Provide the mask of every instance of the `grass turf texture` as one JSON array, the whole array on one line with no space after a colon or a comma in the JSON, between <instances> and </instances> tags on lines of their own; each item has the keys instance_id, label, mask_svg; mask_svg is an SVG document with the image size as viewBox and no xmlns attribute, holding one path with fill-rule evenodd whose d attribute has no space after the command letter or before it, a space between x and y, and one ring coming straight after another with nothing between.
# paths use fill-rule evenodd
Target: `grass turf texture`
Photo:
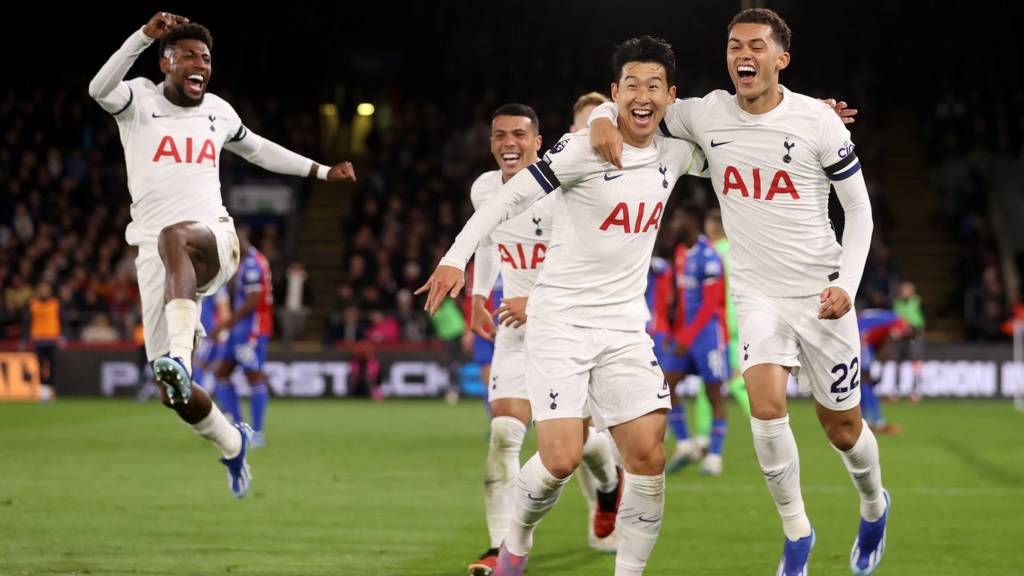
<instances>
[{"instance_id":1,"label":"grass turf texture","mask_svg":"<svg viewBox=\"0 0 1024 576\"><path fill-rule=\"evenodd\" d=\"M0 404L0 574L176 575L181 574L308 575L462 575L468 562L487 547L481 474L486 450L486 415L479 401L467 400L454 407L436 401L277 401L269 409L268 447L252 452L253 489L242 502L231 498L217 451L185 427L171 412L152 402L62 399L51 405ZM895 501L882 575L1024 574L1020 551L1024 535L1024 415L1013 411L1010 402L936 400L916 406L886 405L887 416L905 427L901 437L880 437L884 480ZM756 464L748 425L733 404L722 478L703 478L692 467L668 478L665 523L646 574L746 575L774 573L782 543L781 526ZM848 557L857 525L857 497L842 464L819 429L809 402L791 404L792 421L800 449L805 502L819 539L809 566L814 575L848 575ZM538 530L529 573L536 576L612 574L613 556L587 550L583 499L574 481ZM534 451L532 431L522 460Z\"/></svg>"}]
</instances>

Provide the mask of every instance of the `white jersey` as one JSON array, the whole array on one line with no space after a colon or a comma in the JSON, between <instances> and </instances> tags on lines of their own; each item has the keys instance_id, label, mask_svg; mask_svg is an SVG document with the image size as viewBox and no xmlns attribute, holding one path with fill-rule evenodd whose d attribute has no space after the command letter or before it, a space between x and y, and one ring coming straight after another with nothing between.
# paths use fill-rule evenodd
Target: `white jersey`
<instances>
[{"instance_id":1,"label":"white jersey","mask_svg":"<svg viewBox=\"0 0 1024 576\"><path fill-rule=\"evenodd\" d=\"M555 194L549 194L523 212L503 223L490 234L489 239L481 244L481 249L497 251L497 259L503 284L503 297L508 298L529 296L536 282L537 277L545 258L551 236L552 222L552 209L557 198ZM483 173L471 186L471 200L475 210L494 196L503 184L501 171L496 170Z\"/></svg>"},{"instance_id":2,"label":"white jersey","mask_svg":"<svg viewBox=\"0 0 1024 576\"><path fill-rule=\"evenodd\" d=\"M126 232L128 243L135 245L156 243L159 233L166 226L183 221L230 222L222 200L219 173L221 152L224 147L259 166L281 174L304 176L310 172L314 162L246 130L232 106L214 94L206 93L201 103L193 107L179 107L164 97L164 83L156 85L145 77L124 81L124 76L141 53L154 42L140 29L130 36L105 64L89 84L89 94L116 119L126 159L128 185L132 199L131 211L132 221Z\"/></svg>"},{"instance_id":3,"label":"white jersey","mask_svg":"<svg viewBox=\"0 0 1024 576\"><path fill-rule=\"evenodd\" d=\"M219 167L222 148L226 142L244 138L245 130L237 113L228 103L215 95L207 93L199 106L186 108L174 105L163 95L163 83L156 85L146 78L135 78L126 83L131 90L132 99L127 108L115 115L125 153L128 186L132 199L131 211L132 221L125 234L130 245L155 241L163 227L182 221L215 219L229 216L222 200Z\"/></svg>"},{"instance_id":4,"label":"white jersey","mask_svg":"<svg viewBox=\"0 0 1024 576\"><path fill-rule=\"evenodd\" d=\"M842 250L828 217L829 180L840 181L860 171L848 129L830 107L815 99L783 89L783 100L773 111L754 116L740 109L733 94L718 89L705 97L680 100L669 107L661 128L666 135L693 141L706 152L713 184L720 202L725 230L730 239L731 289L736 293L752 293L775 297L794 297L818 294L839 277Z\"/></svg>"},{"instance_id":5,"label":"white jersey","mask_svg":"<svg viewBox=\"0 0 1024 576\"><path fill-rule=\"evenodd\" d=\"M693 143L656 136L647 148L624 147L622 171L599 157L590 146L588 129L564 136L538 163L529 166L508 181L491 200L477 210L440 263L463 268L479 242L504 221L513 217L530 204L561 187L561 199L555 204L554 227L545 261L527 306L527 315L579 326L633 331L642 330L646 317L644 296L647 271L666 202L678 178L685 174L701 174L706 160Z\"/></svg>"},{"instance_id":6,"label":"white jersey","mask_svg":"<svg viewBox=\"0 0 1024 576\"><path fill-rule=\"evenodd\" d=\"M556 206L554 228L546 262L528 305L528 315L560 321L579 326L625 330L643 329L648 313L644 297L650 260L666 202L677 180L684 174L700 175L705 163L704 155L692 143L656 136L646 149L624 145L621 170L603 160L590 146L588 130L564 136L544 157L562 186L562 201Z\"/></svg>"}]
</instances>

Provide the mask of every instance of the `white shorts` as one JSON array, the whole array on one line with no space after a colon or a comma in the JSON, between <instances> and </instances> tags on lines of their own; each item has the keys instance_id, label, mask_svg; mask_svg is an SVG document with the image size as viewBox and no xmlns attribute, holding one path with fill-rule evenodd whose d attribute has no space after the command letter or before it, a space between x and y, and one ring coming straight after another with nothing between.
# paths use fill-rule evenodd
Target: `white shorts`
<instances>
[{"instance_id":1,"label":"white shorts","mask_svg":"<svg viewBox=\"0 0 1024 576\"><path fill-rule=\"evenodd\" d=\"M494 350L492 361L488 394L488 401L508 398L529 400L526 384L525 351L525 327L515 328L503 326L499 326L496 332Z\"/></svg>"},{"instance_id":2,"label":"white shorts","mask_svg":"<svg viewBox=\"0 0 1024 576\"><path fill-rule=\"evenodd\" d=\"M817 402L828 409L839 411L851 409L860 404L860 339L856 316L853 310L836 320L819 320L820 297L816 295L803 297L773 297L734 294L740 340L739 359L742 372L758 364L775 364L790 368L802 391L812 393Z\"/></svg>"},{"instance_id":3,"label":"white shorts","mask_svg":"<svg viewBox=\"0 0 1024 576\"><path fill-rule=\"evenodd\" d=\"M531 317L526 326L526 382L535 421L564 418L585 418L588 406L596 428L600 431L635 419L652 412L671 409L669 388L653 352L653 342L645 330L623 331L578 326Z\"/></svg>"},{"instance_id":4,"label":"white shorts","mask_svg":"<svg viewBox=\"0 0 1024 576\"><path fill-rule=\"evenodd\" d=\"M167 325L164 312L165 269L156 244L147 242L139 245L139 251L135 262L143 316L143 327L147 358L151 361L169 352L170 348ZM216 239L220 265L217 273L209 283L198 288L199 297L212 295L234 275L239 265L240 253L238 240L231 218L226 218L211 222L203 222L213 233ZM196 329L199 334L204 334L198 316L198 312L201 306L197 306Z\"/></svg>"}]
</instances>

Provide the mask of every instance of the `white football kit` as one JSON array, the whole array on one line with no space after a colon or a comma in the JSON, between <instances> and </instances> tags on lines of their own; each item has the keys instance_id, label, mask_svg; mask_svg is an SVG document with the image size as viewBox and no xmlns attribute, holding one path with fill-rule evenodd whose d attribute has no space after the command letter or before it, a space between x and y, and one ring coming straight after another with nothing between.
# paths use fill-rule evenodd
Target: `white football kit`
<instances>
[{"instance_id":1,"label":"white football kit","mask_svg":"<svg viewBox=\"0 0 1024 576\"><path fill-rule=\"evenodd\" d=\"M164 83L155 84L147 78L123 79L135 60L154 41L139 30L132 34L90 82L89 94L116 119L125 154L132 220L126 231L126 241L139 248L136 265L143 311L143 322L147 356L152 360L168 352L170 346L164 314L164 266L157 250L158 235L165 227L180 222L193 221L206 225L215 236L220 266L216 276L198 290L200 296L211 295L234 275L239 263L240 252L233 222L223 204L219 176L221 149L225 148L262 167L278 173L305 176L314 163L248 131L233 108L214 94L206 93L201 103L193 107L179 107L164 97ZM197 331L203 330L197 316Z\"/></svg>"},{"instance_id":2,"label":"white football kit","mask_svg":"<svg viewBox=\"0 0 1024 576\"><path fill-rule=\"evenodd\" d=\"M564 136L539 162L528 167L507 182L496 195L477 210L440 263L463 269L476 246L502 222L511 218L539 199L561 187L561 196L554 206L554 226L545 260L528 302L526 332L526 382L534 419L582 418L587 402L598 430L626 422L653 411L671 408L668 390L652 349L652 341L644 329L646 275L665 204L674 185L683 174L701 174L706 163L702 153L691 143L656 136L646 148L625 147L622 171L599 157L590 147L588 130Z\"/></svg>"},{"instance_id":3,"label":"white football kit","mask_svg":"<svg viewBox=\"0 0 1024 576\"><path fill-rule=\"evenodd\" d=\"M475 255L473 294L489 298L498 273L502 277L504 298L529 297L544 260L551 235L552 209L557 199L557 192L548 195L521 213L498 226L477 248ZM525 377L525 327L497 326L488 393L488 401L506 398L529 400ZM503 184L501 171L496 170L483 173L471 186L471 200L476 210L494 196Z\"/></svg>"},{"instance_id":4,"label":"white football kit","mask_svg":"<svg viewBox=\"0 0 1024 576\"><path fill-rule=\"evenodd\" d=\"M781 88L784 98L775 109L757 116L741 110L732 94L719 89L702 98L681 99L668 108L661 129L665 135L694 142L705 151L731 249L730 287L739 323L741 370L764 362L790 367L805 391L810 389L819 403L833 410L847 410L859 404L859 337L855 313L851 312L836 320L818 320L819 296L826 287L839 286L855 299L871 237L870 204L849 131L831 108L815 99ZM834 185L847 216L843 247L837 242L827 213L830 185ZM602 106L591 118L616 116L614 107Z\"/></svg>"}]
</instances>

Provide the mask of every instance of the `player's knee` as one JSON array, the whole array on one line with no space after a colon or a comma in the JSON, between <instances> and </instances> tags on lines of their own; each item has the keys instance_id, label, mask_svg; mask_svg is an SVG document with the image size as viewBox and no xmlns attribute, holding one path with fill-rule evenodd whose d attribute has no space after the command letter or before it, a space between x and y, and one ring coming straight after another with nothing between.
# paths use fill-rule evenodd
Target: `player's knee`
<instances>
[{"instance_id":1,"label":"player's knee","mask_svg":"<svg viewBox=\"0 0 1024 576\"><path fill-rule=\"evenodd\" d=\"M652 445L642 450L633 450L629 455L623 454L626 466L626 470L633 474L646 475L656 475L660 474L664 471L665 463L665 457L664 450L660 444L654 445Z\"/></svg>"},{"instance_id":2,"label":"player's knee","mask_svg":"<svg viewBox=\"0 0 1024 576\"><path fill-rule=\"evenodd\" d=\"M846 419L823 423L826 434L833 446L840 450L845 451L849 450L855 445L860 433L858 421Z\"/></svg>"},{"instance_id":3,"label":"player's knee","mask_svg":"<svg viewBox=\"0 0 1024 576\"><path fill-rule=\"evenodd\" d=\"M526 429L525 425L516 418L509 416L495 416L491 422L491 426L490 445L492 449L499 451L520 450L524 440Z\"/></svg>"},{"instance_id":4,"label":"player's knee","mask_svg":"<svg viewBox=\"0 0 1024 576\"><path fill-rule=\"evenodd\" d=\"M176 249L184 246L187 242L187 237L185 228L179 225L170 225L161 230L158 237L158 244L161 250Z\"/></svg>"},{"instance_id":5,"label":"player's knee","mask_svg":"<svg viewBox=\"0 0 1024 576\"><path fill-rule=\"evenodd\" d=\"M562 479L566 478L571 475L581 462L582 458L581 449L572 450L565 449L561 450L547 450L545 454L541 453L542 462L551 474L557 478Z\"/></svg>"},{"instance_id":6,"label":"player's knee","mask_svg":"<svg viewBox=\"0 0 1024 576\"><path fill-rule=\"evenodd\" d=\"M752 417L765 421L775 420L785 418L788 413L787 408L784 403L775 403L767 402L755 404L752 400L750 408Z\"/></svg>"},{"instance_id":7,"label":"player's knee","mask_svg":"<svg viewBox=\"0 0 1024 576\"><path fill-rule=\"evenodd\" d=\"M557 478L562 479L566 478L571 475L580 464L580 460L566 457L555 460L549 468L550 473Z\"/></svg>"}]
</instances>

